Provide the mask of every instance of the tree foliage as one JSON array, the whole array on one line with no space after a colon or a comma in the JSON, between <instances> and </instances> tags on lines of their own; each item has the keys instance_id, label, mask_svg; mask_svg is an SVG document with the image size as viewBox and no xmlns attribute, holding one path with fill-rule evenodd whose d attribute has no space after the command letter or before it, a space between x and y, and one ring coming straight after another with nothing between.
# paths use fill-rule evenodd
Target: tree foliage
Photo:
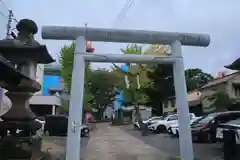
<instances>
[{"instance_id":1,"label":"tree foliage","mask_svg":"<svg viewBox=\"0 0 240 160\"><path fill-rule=\"evenodd\" d=\"M114 91L113 93L114 86L118 80L118 77L115 76L115 74L113 74L107 70L103 69L97 69L99 70L94 70L89 78L90 90L90 91L92 94L94 103L99 106L104 107L112 103L112 99L114 96Z\"/></svg>"},{"instance_id":2,"label":"tree foliage","mask_svg":"<svg viewBox=\"0 0 240 160\"><path fill-rule=\"evenodd\" d=\"M219 88L215 93L213 96L215 100L214 101L213 105L215 106L217 111L228 111L226 110L230 107L231 103L231 100L228 94L226 89L224 88Z\"/></svg>"},{"instance_id":3,"label":"tree foliage","mask_svg":"<svg viewBox=\"0 0 240 160\"><path fill-rule=\"evenodd\" d=\"M128 77L131 87L128 89L124 88L124 90L125 100L130 103L134 103L143 104L147 103L147 98L145 93L143 90L144 86L145 86L149 83L150 83L147 73L149 68L147 65L143 64L126 64L129 66ZM122 53L127 54L147 54L142 48L142 46L137 44L131 44L126 47L126 49L121 49ZM139 77L140 90L138 87L138 78L136 77Z\"/></svg>"},{"instance_id":4,"label":"tree foliage","mask_svg":"<svg viewBox=\"0 0 240 160\"><path fill-rule=\"evenodd\" d=\"M156 65L158 66L153 66L152 71L149 71L148 74L148 78L151 79L151 84L145 87L145 93L147 94L148 98L148 100L156 114L161 115L162 113L162 105L165 100L170 97L174 96L173 76L173 70L171 65Z\"/></svg>"},{"instance_id":5,"label":"tree foliage","mask_svg":"<svg viewBox=\"0 0 240 160\"><path fill-rule=\"evenodd\" d=\"M65 87L69 90L71 89L72 76L73 64L74 58L75 42L73 42L69 45L65 45L61 48L60 55L61 74L62 78L63 78ZM90 63L87 63L86 66L85 75L86 73L85 80L85 85L84 83L85 88L84 99L83 97L84 103L84 107L87 108L90 106L89 101L91 101L92 97L91 93L89 92L88 81L88 77L90 73L91 75Z\"/></svg>"},{"instance_id":6,"label":"tree foliage","mask_svg":"<svg viewBox=\"0 0 240 160\"><path fill-rule=\"evenodd\" d=\"M90 63L87 63L86 68L85 74L84 95L84 108L103 108L112 103L111 97L112 97L113 90L114 86L123 87L124 83L124 78L121 78L121 74L115 70L110 71L102 69L94 70L91 69ZM63 46L60 52L60 53L61 75L64 81L65 87L69 90L71 89L72 73L73 68L74 54L75 45L74 41L71 45L67 45Z\"/></svg>"},{"instance_id":7,"label":"tree foliage","mask_svg":"<svg viewBox=\"0 0 240 160\"><path fill-rule=\"evenodd\" d=\"M214 79L215 78L211 75L202 71L202 70L198 68L195 68L191 69L186 69L185 72L187 88L188 92L189 91L200 88L201 87L206 84L210 81Z\"/></svg>"}]
</instances>

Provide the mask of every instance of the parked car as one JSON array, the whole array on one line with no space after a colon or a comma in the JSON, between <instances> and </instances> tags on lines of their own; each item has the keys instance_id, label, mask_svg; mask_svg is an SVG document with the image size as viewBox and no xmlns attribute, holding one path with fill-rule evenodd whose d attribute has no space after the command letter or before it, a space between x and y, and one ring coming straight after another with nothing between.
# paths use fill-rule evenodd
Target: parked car
<instances>
[{"instance_id":1,"label":"parked car","mask_svg":"<svg viewBox=\"0 0 240 160\"><path fill-rule=\"evenodd\" d=\"M175 123L177 124L170 125L169 130L168 128L168 133L176 137L180 136L179 135L179 123ZM190 122L190 124L194 123L201 119L203 117L192 117L191 115L190 119L191 117Z\"/></svg>"},{"instance_id":2,"label":"parked car","mask_svg":"<svg viewBox=\"0 0 240 160\"><path fill-rule=\"evenodd\" d=\"M216 139L223 139L223 132L224 130L228 130L232 129L236 131L235 134L236 132L236 141L239 145L240 143L240 118L237 118L239 119L228 121L230 122L223 123L218 125L216 137L218 138Z\"/></svg>"},{"instance_id":3,"label":"parked car","mask_svg":"<svg viewBox=\"0 0 240 160\"><path fill-rule=\"evenodd\" d=\"M157 121L156 123L149 125L149 129L154 132L157 133L163 133L167 132L170 126L174 124L177 124L178 122L178 114L171 114L173 115L169 115L162 119ZM190 117L192 117L191 119L197 116L194 115L196 114L190 113L190 115L189 113Z\"/></svg>"},{"instance_id":4,"label":"parked car","mask_svg":"<svg viewBox=\"0 0 240 160\"><path fill-rule=\"evenodd\" d=\"M45 119L46 122L44 127L44 131L46 134L47 132L49 136L67 136L68 124L68 117L66 116L60 115L62 116L50 115L48 116L46 116ZM90 130L88 126L86 125L81 125L80 130L81 128L81 135L82 137L89 136Z\"/></svg>"},{"instance_id":5,"label":"parked car","mask_svg":"<svg viewBox=\"0 0 240 160\"><path fill-rule=\"evenodd\" d=\"M235 119L240 118L240 111L228 111L230 112L225 112L213 113L206 116L191 125L191 129L193 141L194 140L209 142L216 142L217 138L217 129L219 124L228 122Z\"/></svg>"},{"instance_id":6,"label":"parked car","mask_svg":"<svg viewBox=\"0 0 240 160\"><path fill-rule=\"evenodd\" d=\"M141 121L145 124L146 124L150 125L158 121L159 120L160 120L164 117L162 116L155 116L150 118L146 120ZM134 128L139 129L140 127L139 123L137 120L134 124Z\"/></svg>"}]
</instances>

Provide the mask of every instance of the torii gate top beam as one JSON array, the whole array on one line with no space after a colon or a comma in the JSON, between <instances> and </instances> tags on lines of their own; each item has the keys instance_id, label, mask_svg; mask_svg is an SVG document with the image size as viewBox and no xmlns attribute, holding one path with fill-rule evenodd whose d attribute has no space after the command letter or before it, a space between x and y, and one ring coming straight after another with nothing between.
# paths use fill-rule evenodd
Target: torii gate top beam
<instances>
[{"instance_id":1,"label":"torii gate top beam","mask_svg":"<svg viewBox=\"0 0 240 160\"><path fill-rule=\"evenodd\" d=\"M179 40L182 45L195 46L202 46L207 47L210 43L210 36L206 34L183 33L173 32L148 31L144 30L115 29L93 28L63 26L42 26L42 39L69 40L76 40L77 37L81 36L85 36L86 39L91 41L114 42L131 43L154 44L162 44L169 45L173 43L174 41Z\"/></svg>"}]
</instances>

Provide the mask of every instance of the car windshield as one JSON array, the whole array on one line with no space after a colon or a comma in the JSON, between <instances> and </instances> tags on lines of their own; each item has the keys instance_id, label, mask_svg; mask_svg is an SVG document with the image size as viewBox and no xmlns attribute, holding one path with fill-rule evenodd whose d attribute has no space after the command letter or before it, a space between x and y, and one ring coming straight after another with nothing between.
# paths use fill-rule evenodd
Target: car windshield
<instances>
[{"instance_id":1,"label":"car windshield","mask_svg":"<svg viewBox=\"0 0 240 160\"><path fill-rule=\"evenodd\" d=\"M163 118L161 117L153 117L149 119L150 121L157 120L161 120Z\"/></svg>"},{"instance_id":2,"label":"car windshield","mask_svg":"<svg viewBox=\"0 0 240 160\"><path fill-rule=\"evenodd\" d=\"M214 117L214 116L209 115L209 116L204 117L199 119L195 122L193 123L197 123L204 124L208 123L215 118Z\"/></svg>"},{"instance_id":3,"label":"car windshield","mask_svg":"<svg viewBox=\"0 0 240 160\"><path fill-rule=\"evenodd\" d=\"M240 117L239 119L233 120L226 123L225 124L229 125L233 125L231 124L236 125L240 125Z\"/></svg>"},{"instance_id":4,"label":"car windshield","mask_svg":"<svg viewBox=\"0 0 240 160\"><path fill-rule=\"evenodd\" d=\"M164 120L168 119L169 115L167 116L165 116L161 119Z\"/></svg>"}]
</instances>

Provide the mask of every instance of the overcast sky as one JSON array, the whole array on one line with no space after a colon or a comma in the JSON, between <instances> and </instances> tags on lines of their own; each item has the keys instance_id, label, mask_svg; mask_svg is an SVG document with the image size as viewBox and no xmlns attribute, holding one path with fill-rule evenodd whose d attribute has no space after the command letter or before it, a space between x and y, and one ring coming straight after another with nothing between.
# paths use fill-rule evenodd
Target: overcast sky
<instances>
[{"instance_id":1,"label":"overcast sky","mask_svg":"<svg viewBox=\"0 0 240 160\"><path fill-rule=\"evenodd\" d=\"M239 43L240 33L240 0L135 0L131 8L122 22L116 26L116 19L126 0L37 0L5 0L6 4L12 9L17 19L28 18L35 20L39 27L43 25L59 25L82 26L86 23L92 27L105 27L110 28L112 27L164 31L193 32L202 33L207 33L211 35L211 44L208 48L188 47L183 47L186 68L199 68L214 75L219 71L223 70L225 65L230 63L240 55L240 47ZM97 52L116 53L120 53L119 47L125 46L121 44L105 43L94 43ZM62 45L70 42L60 41L41 40L40 33L38 33L38 40L46 44L54 57L56 57ZM95 64L94 67L106 67L106 64ZM0 14L0 31L4 22ZM0 2L0 11L5 12Z\"/></svg>"}]
</instances>

